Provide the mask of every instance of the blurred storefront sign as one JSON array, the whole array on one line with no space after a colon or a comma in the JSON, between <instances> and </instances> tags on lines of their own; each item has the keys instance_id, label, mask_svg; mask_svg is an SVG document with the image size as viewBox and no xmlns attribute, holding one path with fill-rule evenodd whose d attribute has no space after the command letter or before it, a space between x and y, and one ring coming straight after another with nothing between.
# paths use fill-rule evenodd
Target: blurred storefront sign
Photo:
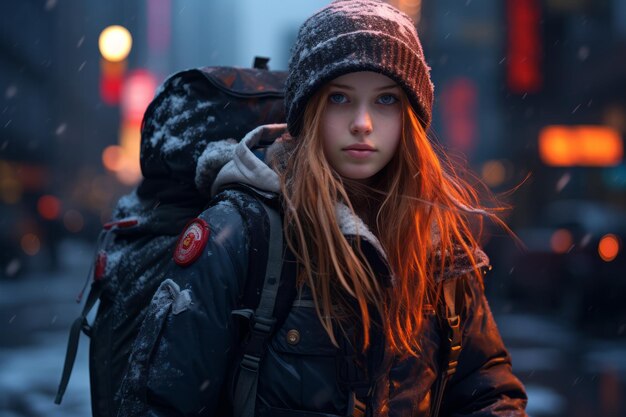
<instances>
[{"instance_id":1,"label":"blurred storefront sign","mask_svg":"<svg viewBox=\"0 0 626 417\"><path fill-rule=\"evenodd\" d=\"M571 167L575 166L588 167L605 167L619 165L623 159L623 142L619 133L610 127L585 125L581 126L561 126L555 125L544 127L539 134L539 154L543 163L550 166Z\"/></svg>"},{"instance_id":2,"label":"blurred storefront sign","mask_svg":"<svg viewBox=\"0 0 626 417\"><path fill-rule=\"evenodd\" d=\"M472 152L476 145L477 127L478 89L475 81L466 77L459 77L448 82L443 88L441 95L441 113L443 121L443 127L446 137L450 144L454 149L468 154Z\"/></svg>"},{"instance_id":3,"label":"blurred storefront sign","mask_svg":"<svg viewBox=\"0 0 626 417\"><path fill-rule=\"evenodd\" d=\"M102 153L102 161L105 168L114 173L119 181L126 185L134 185L141 179L141 173L139 159L140 154L141 126L142 117L153 97L157 86L157 80L155 75L144 69L137 69L128 74L124 81L121 93L120 109L121 113L121 121L119 135L119 145L108 146Z\"/></svg>"},{"instance_id":4,"label":"blurred storefront sign","mask_svg":"<svg viewBox=\"0 0 626 417\"><path fill-rule=\"evenodd\" d=\"M103 102L112 106L119 103L122 87L124 74L126 70L126 61L116 62L111 62L101 58L100 63L101 74L100 81L100 95Z\"/></svg>"},{"instance_id":5,"label":"blurred storefront sign","mask_svg":"<svg viewBox=\"0 0 626 417\"><path fill-rule=\"evenodd\" d=\"M157 87L157 79L150 71L143 69L138 69L132 71L126 78L123 85L123 89L121 93L121 101L120 103L123 120L136 124L140 124L144 113L147 107L154 96L155 91Z\"/></svg>"},{"instance_id":6,"label":"blurred storefront sign","mask_svg":"<svg viewBox=\"0 0 626 417\"><path fill-rule=\"evenodd\" d=\"M508 30L507 45L507 69L506 74L507 84L510 91L517 94L534 93L540 91L543 83L541 58L542 54L541 23L541 12L539 0L508 0L506 5L507 11L507 26Z\"/></svg>"}]
</instances>

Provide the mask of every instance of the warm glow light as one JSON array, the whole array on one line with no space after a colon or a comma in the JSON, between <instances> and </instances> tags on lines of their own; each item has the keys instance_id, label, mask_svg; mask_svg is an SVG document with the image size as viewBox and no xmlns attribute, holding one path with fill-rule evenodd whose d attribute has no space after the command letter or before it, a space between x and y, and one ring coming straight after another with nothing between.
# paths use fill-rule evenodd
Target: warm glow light
<instances>
[{"instance_id":1,"label":"warm glow light","mask_svg":"<svg viewBox=\"0 0 626 417\"><path fill-rule=\"evenodd\" d=\"M131 186L137 184L141 179L140 156L140 146L141 136L139 124L125 121L120 128L120 146L123 151L124 158L123 166L116 173L118 180L124 184Z\"/></svg>"},{"instance_id":2,"label":"warm glow light","mask_svg":"<svg viewBox=\"0 0 626 417\"><path fill-rule=\"evenodd\" d=\"M20 201L22 194L22 187L20 183L13 178L3 178L0 182L0 197L4 203L9 204L14 204Z\"/></svg>"},{"instance_id":3,"label":"warm glow light","mask_svg":"<svg viewBox=\"0 0 626 417\"><path fill-rule=\"evenodd\" d=\"M623 144L620 134L615 130L607 127L599 126L547 126L540 131L539 138L539 151L541 160L547 165L554 166L614 166L620 164L623 158Z\"/></svg>"},{"instance_id":4,"label":"warm glow light","mask_svg":"<svg viewBox=\"0 0 626 417\"><path fill-rule=\"evenodd\" d=\"M496 187L500 185L504 182L506 175L506 169L503 163L499 161L494 160L492 161L488 161L482 166L481 175L483 180L487 185L492 187Z\"/></svg>"},{"instance_id":5,"label":"warm glow light","mask_svg":"<svg viewBox=\"0 0 626 417\"><path fill-rule=\"evenodd\" d=\"M600 256L605 262L609 262L614 260L619 252L620 246L619 240L614 234L608 234L602 237L598 245L598 252Z\"/></svg>"},{"instance_id":6,"label":"warm glow light","mask_svg":"<svg viewBox=\"0 0 626 417\"><path fill-rule=\"evenodd\" d=\"M126 61L116 62L110 62L103 58L100 61L101 76L99 81L100 95L104 102L109 105L116 105L119 103L122 90L127 63Z\"/></svg>"},{"instance_id":7,"label":"warm glow light","mask_svg":"<svg viewBox=\"0 0 626 417\"><path fill-rule=\"evenodd\" d=\"M506 77L509 90L518 94L532 93L540 91L543 85L542 68L542 58L543 54L542 47L543 42L542 35L542 9L540 0L507 0L506 5L507 35Z\"/></svg>"},{"instance_id":8,"label":"warm glow light","mask_svg":"<svg viewBox=\"0 0 626 417\"><path fill-rule=\"evenodd\" d=\"M37 208L40 216L47 220L53 220L58 217L60 212L61 204L60 200L56 197L49 195L45 195L40 197L37 203Z\"/></svg>"},{"instance_id":9,"label":"warm glow light","mask_svg":"<svg viewBox=\"0 0 626 417\"><path fill-rule=\"evenodd\" d=\"M125 120L140 125L145 111L149 104L152 100L157 86L157 79L152 73L146 70L136 70L129 74L124 83L121 94L121 106L122 114Z\"/></svg>"},{"instance_id":10,"label":"warm glow light","mask_svg":"<svg viewBox=\"0 0 626 417\"><path fill-rule=\"evenodd\" d=\"M21 239L21 245L22 249L27 255L32 256L36 255L40 249L40 242L39 237L31 233L26 233Z\"/></svg>"},{"instance_id":11,"label":"warm glow light","mask_svg":"<svg viewBox=\"0 0 626 417\"><path fill-rule=\"evenodd\" d=\"M17 180L15 172L12 165L6 161L0 160L0 200L6 204L15 204L21 199L22 191L22 184Z\"/></svg>"},{"instance_id":12,"label":"warm glow light","mask_svg":"<svg viewBox=\"0 0 626 417\"><path fill-rule=\"evenodd\" d=\"M114 25L108 27L101 32L98 43L101 55L107 60L114 62L118 62L126 59L132 47L132 37L129 31L123 27L118 25Z\"/></svg>"},{"instance_id":13,"label":"warm glow light","mask_svg":"<svg viewBox=\"0 0 626 417\"><path fill-rule=\"evenodd\" d=\"M115 172L121 169L123 165L123 149L119 146L113 145L105 148L102 154L102 161L104 166L107 170Z\"/></svg>"},{"instance_id":14,"label":"warm glow light","mask_svg":"<svg viewBox=\"0 0 626 417\"><path fill-rule=\"evenodd\" d=\"M565 253L569 251L573 244L573 239L572 235L568 230L564 229L557 229L552 235L550 239L550 245L553 251L561 254Z\"/></svg>"},{"instance_id":15,"label":"warm glow light","mask_svg":"<svg viewBox=\"0 0 626 417\"><path fill-rule=\"evenodd\" d=\"M114 173L119 181L126 185L134 185L138 183L141 178L141 170L139 161L140 153L140 142L141 138L140 131L140 126L134 123L124 123L120 130L120 145L114 145L106 147L102 154L102 161L105 168Z\"/></svg>"}]
</instances>

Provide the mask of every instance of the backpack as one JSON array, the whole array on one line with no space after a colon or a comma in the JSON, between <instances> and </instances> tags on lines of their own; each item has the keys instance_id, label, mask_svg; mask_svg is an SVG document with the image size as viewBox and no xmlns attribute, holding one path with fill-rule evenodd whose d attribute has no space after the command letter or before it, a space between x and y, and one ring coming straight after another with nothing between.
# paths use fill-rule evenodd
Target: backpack
<instances>
[{"instance_id":1,"label":"backpack","mask_svg":"<svg viewBox=\"0 0 626 417\"><path fill-rule=\"evenodd\" d=\"M104 225L98 239L94 261L86 282L92 281L82 312L71 327L64 367L55 402L60 405L71 374L81 331L92 339L89 350L92 411L94 417L116 417L121 401L116 394L126 371L133 344L139 332L153 295L163 281L176 243L186 224L209 205L207 189L211 186L197 182L195 168L207 145L214 143L218 146L226 139L240 140L247 132L260 125L284 122L283 92L286 73L267 71L266 61L256 60L254 69L223 67L208 67L178 72L165 81L146 110L141 127L141 166L143 178L137 189L119 200L111 222ZM259 191L243 185L234 185L226 192L219 193L212 202L228 200L241 212L249 236L268 237L250 245L249 259L248 271L259 271L247 279L239 309L233 312L250 329L240 348L242 358L231 394L236 417L253 417L259 367L267 340L285 319L295 295L295 283L269 277L279 276L283 253L275 248L285 248L272 231L278 230L276 201ZM443 285L446 310L442 317L442 332L447 332L448 345L442 352L442 372L435 388L433 410L438 410L446 383L455 370L460 349L459 315L463 300L455 285ZM87 316L98 301L99 305L93 324L88 323ZM263 224L270 225L262 230L251 230ZM261 155L267 142L255 151ZM259 217L250 216L251 212L259 213Z\"/></svg>"},{"instance_id":2,"label":"backpack","mask_svg":"<svg viewBox=\"0 0 626 417\"><path fill-rule=\"evenodd\" d=\"M115 396L124 375L132 347L153 295L163 280L179 235L189 221L201 213L209 203L207 189L199 189L196 180L196 164L207 145L239 141L247 132L260 125L283 122L285 118L283 101L286 73L266 70L267 60L257 60L253 69L225 67L207 67L179 72L168 78L159 89L146 111L141 125L141 166L143 179L136 189L119 200L110 223L105 224L98 238L94 262L86 280L93 282L81 314L71 327L64 368L55 403L60 404L70 377L81 331L92 339L89 350L92 411L95 417L111 417L117 414L120 399ZM263 287L262 275L254 273L255 279L246 283L242 305L254 308L258 302L258 289ZM263 270L268 259L257 251L250 250L250 262ZM93 323L89 324L86 317L99 300L99 306ZM219 197L229 199L241 211L237 204L241 199L227 193ZM248 204L262 204L252 190L239 190L254 196ZM253 227L259 222L246 221L246 226ZM263 235L250 231L249 236Z\"/></svg>"}]
</instances>

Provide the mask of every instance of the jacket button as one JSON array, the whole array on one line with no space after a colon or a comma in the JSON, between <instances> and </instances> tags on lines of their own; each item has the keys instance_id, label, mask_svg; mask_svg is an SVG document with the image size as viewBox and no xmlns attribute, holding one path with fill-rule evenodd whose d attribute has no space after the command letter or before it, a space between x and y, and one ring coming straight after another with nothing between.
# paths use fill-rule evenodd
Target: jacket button
<instances>
[{"instance_id":1,"label":"jacket button","mask_svg":"<svg viewBox=\"0 0 626 417\"><path fill-rule=\"evenodd\" d=\"M294 345L298 344L300 340L300 334L298 330L292 329L287 332L286 339L289 344Z\"/></svg>"}]
</instances>

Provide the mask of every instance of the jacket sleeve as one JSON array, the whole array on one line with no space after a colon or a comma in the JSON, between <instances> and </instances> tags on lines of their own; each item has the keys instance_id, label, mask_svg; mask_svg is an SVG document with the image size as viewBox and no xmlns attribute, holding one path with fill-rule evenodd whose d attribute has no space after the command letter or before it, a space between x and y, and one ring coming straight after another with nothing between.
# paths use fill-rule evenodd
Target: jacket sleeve
<instances>
[{"instance_id":1,"label":"jacket sleeve","mask_svg":"<svg viewBox=\"0 0 626 417\"><path fill-rule=\"evenodd\" d=\"M512 374L511 359L504 345L486 299L481 283L472 275L468 275L465 280L467 289L463 321L462 348L457 371L448 384L442 403L442 416L467 416L476 417L499 416L516 417L526 416L525 408L527 399L523 384Z\"/></svg>"},{"instance_id":2,"label":"jacket sleeve","mask_svg":"<svg viewBox=\"0 0 626 417\"><path fill-rule=\"evenodd\" d=\"M133 348L128 369L121 388L122 404L118 416L215 416L219 407L224 405L222 399L238 335L231 313L236 306L248 265L248 255L245 229L238 211L228 203L221 203L198 216L209 224L209 237L200 257L193 264L183 267L172 263L161 285L154 296Z\"/></svg>"}]
</instances>

